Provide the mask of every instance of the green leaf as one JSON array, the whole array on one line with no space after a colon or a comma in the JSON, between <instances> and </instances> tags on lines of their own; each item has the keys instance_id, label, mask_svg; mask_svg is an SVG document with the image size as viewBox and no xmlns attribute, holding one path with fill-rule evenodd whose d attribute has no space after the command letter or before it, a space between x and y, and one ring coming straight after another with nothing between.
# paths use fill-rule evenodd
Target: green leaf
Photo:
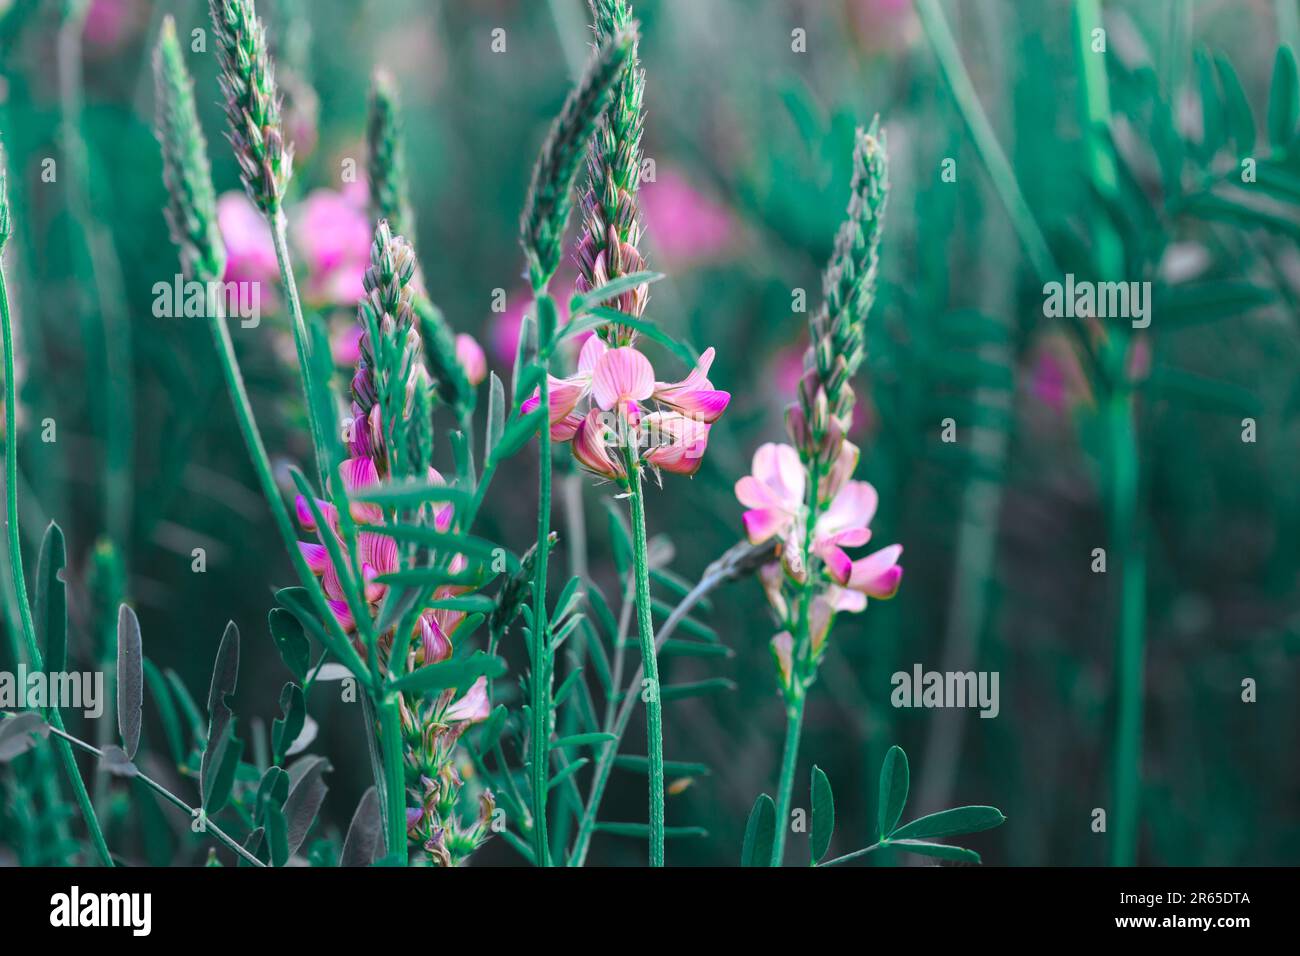
<instances>
[{"instance_id":1,"label":"green leaf","mask_svg":"<svg viewBox=\"0 0 1300 956\"><path fill-rule=\"evenodd\" d=\"M141 729L144 681L142 643L139 625L135 612L125 603L119 608L117 635L117 712L118 726L127 760L132 760L138 747Z\"/></svg>"},{"instance_id":2,"label":"green leaf","mask_svg":"<svg viewBox=\"0 0 1300 956\"><path fill-rule=\"evenodd\" d=\"M490 375L489 398L484 449L484 461L490 460L494 448L500 440L504 430L505 402L504 387L497 374L493 371Z\"/></svg>"},{"instance_id":3,"label":"green leaf","mask_svg":"<svg viewBox=\"0 0 1300 956\"><path fill-rule=\"evenodd\" d=\"M1223 104L1220 98L1215 71L1208 52L1197 50L1194 56L1202 109L1202 127L1201 156L1208 161L1224 146L1227 133Z\"/></svg>"},{"instance_id":4,"label":"green leaf","mask_svg":"<svg viewBox=\"0 0 1300 956\"><path fill-rule=\"evenodd\" d=\"M270 766L260 780L254 801L254 819L260 823L264 822L269 807L281 808L288 796L290 782L288 773L281 766Z\"/></svg>"},{"instance_id":5,"label":"green leaf","mask_svg":"<svg viewBox=\"0 0 1300 956\"><path fill-rule=\"evenodd\" d=\"M1161 316L1161 322L1171 323L1177 329L1227 318L1236 318L1272 302L1276 293L1268 287L1237 280L1212 280L1169 287L1156 300L1152 311Z\"/></svg>"},{"instance_id":6,"label":"green leaf","mask_svg":"<svg viewBox=\"0 0 1300 956\"><path fill-rule=\"evenodd\" d=\"M544 354L548 354L552 346L558 322L558 313L554 299L548 294L541 294L536 297L535 302L537 313L537 333L539 350Z\"/></svg>"},{"instance_id":7,"label":"green leaf","mask_svg":"<svg viewBox=\"0 0 1300 956\"><path fill-rule=\"evenodd\" d=\"M36 580L35 609L35 624L38 639L44 652L44 668L47 673L63 672L66 668L67 610L66 585L60 575L66 563L66 547L63 532L57 523L51 522L47 527L40 547Z\"/></svg>"},{"instance_id":8,"label":"green leaf","mask_svg":"<svg viewBox=\"0 0 1300 956\"><path fill-rule=\"evenodd\" d=\"M410 481L377 488L353 495L351 500L381 505L386 508L391 508L400 510L417 508L425 504L451 504L458 507L468 505L472 499L472 495L461 489L425 481Z\"/></svg>"},{"instance_id":9,"label":"green leaf","mask_svg":"<svg viewBox=\"0 0 1300 956\"><path fill-rule=\"evenodd\" d=\"M539 406L526 414L514 416L505 428L500 441L494 449L494 460L501 461L515 454L537 431L547 421L548 409Z\"/></svg>"},{"instance_id":10,"label":"green leaf","mask_svg":"<svg viewBox=\"0 0 1300 956\"><path fill-rule=\"evenodd\" d=\"M594 732L567 736L556 740L551 745L551 749L560 749L598 744L617 739L615 734L603 732Z\"/></svg>"},{"instance_id":11,"label":"green leaf","mask_svg":"<svg viewBox=\"0 0 1300 956\"><path fill-rule=\"evenodd\" d=\"M225 807L229 799L244 746L243 742L235 736L235 723L230 721L223 726L220 736L214 741L210 739L202 759L200 779L203 809L208 817L214 816Z\"/></svg>"},{"instance_id":12,"label":"green leaf","mask_svg":"<svg viewBox=\"0 0 1300 956\"><path fill-rule=\"evenodd\" d=\"M287 842L290 855L298 850L305 838L325 798L328 788L323 779L323 774L333 769L328 760L319 756L309 756L301 759L289 771L290 780L296 781L291 785L284 807L284 817L287 823Z\"/></svg>"},{"instance_id":13,"label":"green leaf","mask_svg":"<svg viewBox=\"0 0 1300 956\"><path fill-rule=\"evenodd\" d=\"M340 867L368 866L373 863L382 847L380 811L377 789L372 786L366 790L358 804L348 829L340 857Z\"/></svg>"},{"instance_id":14,"label":"green leaf","mask_svg":"<svg viewBox=\"0 0 1300 956\"><path fill-rule=\"evenodd\" d=\"M812 772L811 786L812 802L812 824L811 843L812 863L818 863L827 853L835 826L835 810L832 789L827 775L818 767L814 765Z\"/></svg>"},{"instance_id":15,"label":"green leaf","mask_svg":"<svg viewBox=\"0 0 1300 956\"><path fill-rule=\"evenodd\" d=\"M710 767L706 764L694 762L665 760L663 765L665 777L701 777L710 776L712 772ZM614 758L614 767L640 773L648 773L649 762L647 756L620 754Z\"/></svg>"},{"instance_id":16,"label":"green leaf","mask_svg":"<svg viewBox=\"0 0 1300 956\"><path fill-rule=\"evenodd\" d=\"M1267 119L1270 143L1274 149L1280 149L1288 145L1294 137L1297 119L1297 113L1300 108L1300 96L1297 92L1297 70L1295 56L1289 46L1283 45L1277 50L1270 89Z\"/></svg>"},{"instance_id":17,"label":"green leaf","mask_svg":"<svg viewBox=\"0 0 1300 956\"><path fill-rule=\"evenodd\" d=\"M979 864L982 860L977 852L963 848L942 844L911 840L891 840L885 845L901 850L927 856L943 859L974 863Z\"/></svg>"},{"instance_id":18,"label":"green leaf","mask_svg":"<svg viewBox=\"0 0 1300 956\"><path fill-rule=\"evenodd\" d=\"M1226 122L1239 157L1250 156L1254 149L1256 133L1253 112L1236 72L1231 63L1225 55L1219 53L1214 56L1215 64L1224 93Z\"/></svg>"},{"instance_id":19,"label":"green leaf","mask_svg":"<svg viewBox=\"0 0 1300 956\"><path fill-rule=\"evenodd\" d=\"M642 319L635 319L618 310L603 306L594 306L589 310L590 314L620 325L635 329L647 338L663 346L687 366L693 368L700 356L689 346L675 339L666 333L656 323Z\"/></svg>"},{"instance_id":20,"label":"green leaf","mask_svg":"<svg viewBox=\"0 0 1300 956\"><path fill-rule=\"evenodd\" d=\"M593 305L603 303L637 287L654 283L664 278L664 274L647 270L620 276L586 293L574 295L570 301L570 316L575 319Z\"/></svg>"},{"instance_id":21,"label":"green leaf","mask_svg":"<svg viewBox=\"0 0 1300 956\"><path fill-rule=\"evenodd\" d=\"M482 724L478 740L478 746L481 752L489 751L494 748L499 739L509 712L504 705L497 705L486 721Z\"/></svg>"},{"instance_id":22,"label":"green leaf","mask_svg":"<svg viewBox=\"0 0 1300 956\"><path fill-rule=\"evenodd\" d=\"M754 804L747 823L742 850L741 867L764 867L771 866L776 823L776 809L772 798L765 793L759 795Z\"/></svg>"},{"instance_id":23,"label":"green leaf","mask_svg":"<svg viewBox=\"0 0 1300 956\"><path fill-rule=\"evenodd\" d=\"M993 828L1002 824L1006 818L998 809L990 806L965 806L934 813L914 820L894 831L890 838L892 842L899 839L928 839L977 832Z\"/></svg>"},{"instance_id":24,"label":"green leaf","mask_svg":"<svg viewBox=\"0 0 1300 956\"><path fill-rule=\"evenodd\" d=\"M305 682L310 666L310 644L301 623L294 614L284 608L273 608L268 615L268 625L274 642L284 663L298 682Z\"/></svg>"},{"instance_id":25,"label":"green leaf","mask_svg":"<svg viewBox=\"0 0 1300 956\"><path fill-rule=\"evenodd\" d=\"M0 765L8 762L35 746L38 739L45 739L48 735L50 727L36 711L25 711L12 716L3 716L0 720Z\"/></svg>"},{"instance_id":26,"label":"green leaf","mask_svg":"<svg viewBox=\"0 0 1300 956\"><path fill-rule=\"evenodd\" d=\"M180 765L184 760L187 749L185 745L179 716L167 682L162 673L146 656L143 661L143 671L146 682L158 710L169 749L176 764Z\"/></svg>"},{"instance_id":27,"label":"green leaf","mask_svg":"<svg viewBox=\"0 0 1300 956\"><path fill-rule=\"evenodd\" d=\"M265 826L269 844L271 865L275 867L282 867L286 865L291 855L288 842L288 827L284 811L280 806L272 804L267 809Z\"/></svg>"},{"instance_id":28,"label":"green leaf","mask_svg":"<svg viewBox=\"0 0 1300 956\"><path fill-rule=\"evenodd\" d=\"M491 656L480 650L468 656L423 666L390 684L391 689L399 692L416 691L427 693L454 688L465 688L481 676L493 678L506 672L506 663L501 657Z\"/></svg>"},{"instance_id":29,"label":"green leaf","mask_svg":"<svg viewBox=\"0 0 1300 956\"><path fill-rule=\"evenodd\" d=\"M642 839L649 838L649 824L632 822L616 822L598 821L595 826L596 831L613 835ZM702 827L688 826L664 827L664 839L708 837L708 831Z\"/></svg>"},{"instance_id":30,"label":"green leaf","mask_svg":"<svg viewBox=\"0 0 1300 956\"><path fill-rule=\"evenodd\" d=\"M303 730L306 718L305 698L301 686L289 681L283 686L280 698L280 706L282 717L272 721L272 744L275 764L282 763L287 752Z\"/></svg>"},{"instance_id":31,"label":"green leaf","mask_svg":"<svg viewBox=\"0 0 1300 956\"><path fill-rule=\"evenodd\" d=\"M905 752L895 744L887 753L883 763L879 781L879 803L878 822L880 839L888 837L896 826L905 806L909 790L910 778L908 763Z\"/></svg>"}]
</instances>

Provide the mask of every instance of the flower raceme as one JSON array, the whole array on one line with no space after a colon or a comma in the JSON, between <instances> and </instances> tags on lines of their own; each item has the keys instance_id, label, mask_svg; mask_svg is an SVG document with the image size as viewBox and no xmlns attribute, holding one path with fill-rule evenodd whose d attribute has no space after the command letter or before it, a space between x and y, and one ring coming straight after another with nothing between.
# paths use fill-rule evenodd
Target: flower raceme
<instances>
[{"instance_id":1,"label":"flower raceme","mask_svg":"<svg viewBox=\"0 0 1300 956\"><path fill-rule=\"evenodd\" d=\"M821 561L825 576L808 607L808 627L813 659L819 657L835 612L857 613L865 609L868 598L889 599L897 594L903 571L898 561L903 549L897 543L853 560L844 549L864 547L871 538L870 524L876 511L879 496L870 482L850 480L860 452L847 440L826 476L824 492L818 495L825 504L812 527L811 552ZM804 463L793 446L768 442L755 451L752 474L741 478L734 487L738 499L747 509L742 517L750 543L759 544L777 538L780 542L780 560L763 568L759 575L770 603L783 623L793 627L790 601L786 595L787 580L803 586L807 581L809 563L805 554L809 510L806 500L807 477ZM771 641L784 686L790 686L794 643L791 630L783 630Z\"/></svg>"},{"instance_id":2,"label":"flower raceme","mask_svg":"<svg viewBox=\"0 0 1300 956\"><path fill-rule=\"evenodd\" d=\"M727 408L731 394L714 388L707 376L715 354L712 348L705 351L692 371L681 382L658 382L651 362L633 346L612 347L594 335L582 347L575 374L566 378L552 376L548 378L550 435L555 442L571 441L574 456L586 470L610 480L626 480L626 468L618 450L628 444L643 451L641 458L659 470L691 476L698 471L707 446L709 430ZM541 402L538 391L524 403L523 413L531 412Z\"/></svg>"}]
</instances>

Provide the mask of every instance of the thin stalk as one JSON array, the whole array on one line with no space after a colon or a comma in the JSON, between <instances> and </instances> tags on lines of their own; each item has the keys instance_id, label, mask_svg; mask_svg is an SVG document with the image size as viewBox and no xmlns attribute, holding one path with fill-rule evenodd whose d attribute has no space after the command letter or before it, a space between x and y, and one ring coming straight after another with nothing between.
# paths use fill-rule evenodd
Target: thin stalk
<instances>
[{"instance_id":1,"label":"thin stalk","mask_svg":"<svg viewBox=\"0 0 1300 956\"><path fill-rule=\"evenodd\" d=\"M366 666L325 605L314 577L300 551L294 528L274 477L274 473L249 400L220 299L216 298L209 303L210 322L219 361L231 398L240 430L263 492L287 551L301 581L311 595L325 628L337 628L332 650L358 678L368 683L370 679Z\"/></svg>"},{"instance_id":2,"label":"thin stalk","mask_svg":"<svg viewBox=\"0 0 1300 956\"><path fill-rule=\"evenodd\" d=\"M265 867L264 863L249 852L240 844L227 834L209 818L205 818L205 832L209 832L221 843L233 851L252 866ZM182 799L169 791L161 784L137 769L136 778L155 792L194 819L200 811L190 806ZM61 745L66 747L74 746L101 759L104 753L98 748L66 732L62 728L52 727L50 732L58 738Z\"/></svg>"},{"instance_id":3,"label":"thin stalk","mask_svg":"<svg viewBox=\"0 0 1300 956\"><path fill-rule=\"evenodd\" d=\"M388 808L387 817L386 841L389 855L397 855L404 865L408 863L406 826L405 765L401 735L400 706L397 697L393 695L377 703L381 722L381 747L386 795L385 801Z\"/></svg>"},{"instance_id":4,"label":"thin stalk","mask_svg":"<svg viewBox=\"0 0 1300 956\"><path fill-rule=\"evenodd\" d=\"M594 770L587 803L583 811L574 845L569 857L568 866L584 866L606 786L638 697L631 689L639 688L645 671L642 664L634 674L616 712L611 715L608 706L604 729L615 737L603 745ZM679 603L664 622L655 638L656 653L691 611L713 591L736 576L736 569L728 565L722 560L713 563L703 577ZM623 618L633 595L625 593L623 607L620 613L620 631L616 642L620 656L627 622ZM616 662L613 686L621 688L621 656Z\"/></svg>"},{"instance_id":5,"label":"thin stalk","mask_svg":"<svg viewBox=\"0 0 1300 956\"><path fill-rule=\"evenodd\" d=\"M1113 759L1114 788L1113 833L1110 862L1115 866L1131 866L1136 863L1141 794L1141 761L1143 730L1145 583L1145 558L1138 527L1139 465L1131 395L1117 394L1111 397L1105 410L1110 459L1109 519L1112 547L1112 563L1118 560L1120 579L1119 603L1120 607L1115 673L1117 712Z\"/></svg>"},{"instance_id":6,"label":"thin stalk","mask_svg":"<svg viewBox=\"0 0 1300 956\"><path fill-rule=\"evenodd\" d=\"M281 208L269 220L283 288L291 318L299 368L318 471L319 484L322 488L332 472L326 457L326 447L321 437L324 433L318 417L310 343L287 245L287 218Z\"/></svg>"},{"instance_id":7,"label":"thin stalk","mask_svg":"<svg viewBox=\"0 0 1300 956\"><path fill-rule=\"evenodd\" d=\"M642 694L646 703L649 800L650 866L664 866L664 779L661 696L651 605L644 499L636 447L632 441L625 439L624 450L629 486L633 543L633 565L636 587L636 608L642 663L649 685Z\"/></svg>"},{"instance_id":8,"label":"thin stalk","mask_svg":"<svg viewBox=\"0 0 1300 956\"><path fill-rule=\"evenodd\" d=\"M12 328L3 262L0 260L0 331L3 335L5 406L6 511L10 573L17 600L28 657L34 670L43 670L43 659L36 639L30 603L26 589L19 532L17 492L18 477L17 464L16 383ZM61 739L56 748L87 826L92 844L103 865L110 867L114 865L88 793L69 744ZM51 707L46 717L55 730L64 731L62 719L57 708Z\"/></svg>"},{"instance_id":9,"label":"thin stalk","mask_svg":"<svg viewBox=\"0 0 1300 956\"><path fill-rule=\"evenodd\" d=\"M800 744L806 695L801 691L796 691L795 699L787 705L787 725L777 794L776 817L777 824L772 853L772 866L782 865L799 748Z\"/></svg>"},{"instance_id":10,"label":"thin stalk","mask_svg":"<svg viewBox=\"0 0 1300 956\"><path fill-rule=\"evenodd\" d=\"M999 143L963 63L957 45L937 0L915 0L916 9L927 37L959 111L996 191L1008 213L1018 236L1038 276L1045 282L1058 273L1049 245L1020 188L1012 168Z\"/></svg>"},{"instance_id":11,"label":"thin stalk","mask_svg":"<svg viewBox=\"0 0 1300 956\"><path fill-rule=\"evenodd\" d=\"M816 865L823 867L836 865L864 856L884 847L889 845L889 841L880 841L862 849L850 853Z\"/></svg>"},{"instance_id":12,"label":"thin stalk","mask_svg":"<svg viewBox=\"0 0 1300 956\"><path fill-rule=\"evenodd\" d=\"M550 718L550 698L551 682L546 597L550 523L552 463L549 423L544 419L539 430L539 504L537 549L534 576L534 599L531 635L532 676L530 682L530 707L531 717L529 775L533 820L532 832L534 854L538 866L550 866L546 805L549 786ZM549 408L548 375L542 374L539 387L540 409Z\"/></svg>"},{"instance_id":13,"label":"thin stalk","mask_svg":"<svg viewBox=\"0 0 1300 956\"><path fill-rule=\"evenodd\" d=\"M586 544L585 517L583 510L585 481L583 474L575 465L561 480L561 497L565 519L567 552L569 559L569 575L583 582L588 581L588 558ZM582 802L580 793L574 796L575 788L566 787L561 795L561 807L551 839L553 854L563 860L566 846L569 842L572 823L581 812ZM561 717L560 737L568 736L577 732L578 713L576 708L566 708ZM570 653L572 670L579 670L584 666L586 644L578 641Z\"/></svg>"},{"instance_id":14,"label":"thin stalk","mask_svg":"<svg viewBox=\"0 0 1300 956\"><path fill-rule=\"evenodd\" d=\"M798 619L792 647L790 685L786 696L787 710L787 728L776 801L777 823L772 852L772 866L782 865L796 767L802 729L806 690L815 672L812 657L810 634L810 609L816 581L812 548L816 523L820 515L820 490L821 466L817 461L807 462L809 482L803 553L804 579L800 589Z\"/></svg>"}]
</instances>

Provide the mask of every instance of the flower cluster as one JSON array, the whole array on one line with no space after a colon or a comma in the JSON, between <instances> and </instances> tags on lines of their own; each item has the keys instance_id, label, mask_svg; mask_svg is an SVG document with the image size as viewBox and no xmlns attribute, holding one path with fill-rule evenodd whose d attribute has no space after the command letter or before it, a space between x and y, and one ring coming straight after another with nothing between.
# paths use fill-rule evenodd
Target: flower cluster
<instances>
[{"instance_id":1,"label":"flower cluster","mask_svg":"<svg viewBox=\"0 0 1300 956\"><path fill-rule=\"evenodd\" d=\"M887 600L897 594L903 571L897 563L903 548L896 543L854 560L846 551L867 545L879 497L871 483L850 479L860 455L853 443L843 440L837 457L817 487L816 516L810 528L808 473L798 451L788 444L765 443L754 453L753 473L740 479L734 488L738 499L747 509L742 517L750 543L759 544L777 538L779 560L764 567L760 573L766 595L783 628L771 641L785 689L791 689L794 678L794 636L805 620L814 672L836 612L856 613L865 609L868 597Z\"/></svg>"},{"instance_id":2,"label":"flower cluster","mask_svg":"<svg viewBox=\"0 0 1300 956\"><path fill-rule=\"evenodd\" d=\"M628 477L627 464L619 450L635 449L638 457L660 471L688 475L697 473L707 446L709 430L728 406L730 393L715 389L707 376L715 354L712 348L705 351L690 374L680 382L658 382L650 361L633 346L611 347L595 335L582 346L575 375L565 378L549 376L549 424L552 440L571 443L574 457L584 469L601 477L622 482ZM525 414L541 402L538 392L524 403Z\"/></svg>"},{"instance_id":3,"label":"flower cluster","mask_svg":"<svg viewBox=\"0 0 1300 956\"><path fill-rule=\"evenodd\" d=\"M358 344L359 357L351 385L353 426L349 429L347 457L336 475L349 499L349 524L356 537L349 553L347 529L330 501L297 499L297 517L306 531L317 533L319 541L298 544L309 567L319 578L332 614L364 653L359 633L373 627L388 589L381 578L400 569L397 540L381 531L386 519L382 506L350 499L420 468L432 484L444 484L443 477L415 450L420 442L409 440L427 425L432 384L421 360L422 345L413 309L415 258L410 245L381 222L377 228L363 282L365 294L357 310L364 331ZM459 700L448 691L428 700L401 699L408 793L417 804L407 810L409 834L435 864L457 864L487 836L486 821L464 829L455 810L462 785L455 746L469 724L486 719L490 711L485 678L481 678ZM464 612L431 607L418 614L411 637L408 668L441 662L453 656L453 636L466 617ZM358 622L326 543L328 535L351 560L351 571L360 579L367 622ZM425 514L437 531L448 532L456 516L452 505ZM376 637L381 658L393 652L395 627ZM459 585L442 585L431 595L434 605L464 591ZM463 571L467 562L462 554L447 559L450 575ZM479 800L491 817L492 796L484 791Z\"/></svg>"}]
</instances>

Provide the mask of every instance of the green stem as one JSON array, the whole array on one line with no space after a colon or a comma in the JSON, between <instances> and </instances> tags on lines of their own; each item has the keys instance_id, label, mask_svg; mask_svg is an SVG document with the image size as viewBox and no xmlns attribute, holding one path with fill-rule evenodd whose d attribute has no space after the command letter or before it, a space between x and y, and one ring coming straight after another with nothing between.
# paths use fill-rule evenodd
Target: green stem
<instances>
[{"instance_id":1,"label":"green stem","mask_svg":"<svg viewBox=\"0 0 1300 956\"><path fill-rule=\"evenodd\" d=\"M539 501L537 549L534 576L534 601L531 634L532 675L530 682L530 704L531 716L529 773L533 820L532 833L535 858L538 866L550 866L546 808L549 785L550 715L551 671L546 596L550 524L552 464L549 422L544 414L539 433ZM549 408L548 375L542 374L539 387L540 409Z\"/></svg>"},{"instance_id":2,"label":"green stem","mask_svg":"<svg viewBox=\"0 0 1300 956\"><path fill-rule=\"evenodd\" d=\"M1113 769L1114 800L1111 865L1130 866L1136 864L1141 794L1141 760L1143 729L1145 584L1145 558L1138 527L1139 467L1132 396L1122 392L1110 396L1105 410L1110 456L1109 520L1112 546L1111 568L1117 561L1120 579L1118 636L1115 669L1117 708Z\"/></svg>"},{"instance_id":3,"label":"green stem","mask_svg":"<svg viewBox=\"0 0 1300 956\"><path fill-rule=\"evenodd\" d=\"M797 689L794 700L787 705L787 726L778 789L776 809L776 828L771 866L782 866L786 835L789 824L789 817L803 721L805 694Z\"/></svg>"},{"instance_id":4,"label":"green stem","mask_svg":"<svg viewBox=\"0 0 1300 956\"><path fill-rule=\"evenodd\" d=\"M864 856L884 847L889 845L889 841L883 840L869 846L834 859L817 864L819 867L833 866Z\"/></svg>"},{"instance_id":5,"label":"green stem","mask_svg":"<svg viewBox=\"0 0 1300 956\"><path fill-rule=\"evenodd\" d=\"M240 844L227 834L209 818L205 818L205 832L209 832L221 843L229 848L252 866L265 867L265 864L250 853ZM200 811L188 805L184 800L172 793L159 783L137 769L136 778L155 792L194 819ZM100 749L66 732L61 728L54 727L50 730L64 747L74 746L101 759L103 754Z\"/></svg>"},{"instance_id":6,"label":"green stem","mask_svg":"<svg viewBox=\"0 0 1300 956\"><path fill-rule=\"evenodd\" d=\"M395 695L377 703L381 722L381 748L387 809L387 822L386 840L389 856L396 854L404 866L408 863L406 821L405 764L401 731L400 706Z\"/></svg>"},{"instance_id":7,"label":"green stem","mask_svg":"<svg viewBox=\"0 0 1300 956\"><path fill-rule=\"evenodd\" d=\"M10 572L19 610L28 657L34 670L43 670L43 659L36 640L31 608L26 589L19 532L17 492L18 475L17 464L16 383L12 328L3 262L0 260L0 330L3 334L5 409L6 510ZM60 739L57 750L87 826L92 844L103 865L110 867L114 865L85 785L68 742ZM52 727L59 732L65 729L58 708L52 707L46 716Z\"/></svg>"},{"instance_id":8,"label":"green stem","mask_svg":"<svg viewBox=\"0 0 1300 956\"><path fill-rule=\"evenodd\" d=\"M331 473L326 450L328 446L324 440L324 432L318 415L319 409L316 398L314 382L314 368L311 362L311 346L287 246L287 218L281 208L269 217L274 246L281 276L281 281L291 318L299 369L318 470L319 484L323 488Z\"/></svg>"},{"instance_id":9,"label":"green stem","mask_svg":"<svg viewBox=\"0 0 1300 956\"><path fill-rule=\"evenodd\" d=\"M636 446L631 440L624 440L626 469L628 474L633 544L633 562L636 591L635 601L641 654L647 686L642 693L646 706L648 740L647 745L649 796L650 865L661 868L664 864L664 778L661 701L661 691L652 618L644 499Z\"/></svg>"},{"instance_id":10,"label":"green stem","mask_svg":"<svg viewBox=\"0 0 1300 956\"><path fill-rule=\"evenodd\" d=\"M220 366L229 391L239 427L264 495L288 553L302 584L312 597L315 608L327 632L333 632L332 651L364 684L369 685L370 679L366 666L326 605L317 582L301 553L295 531L274 476L273 470L251 406L220 301L216 299L209 304L210 322Z\"/></svg>"},{"instance_id":11,"label":"green stem","mask_svg":"<svg viewBox=\"0 0 1300 956\"><path fill-rule=\"evenodd\" d=\"M957 45L937 0L914 0L923 27L964 122L997 192L1009 214L1016 232L1039 278L1047 282L1059 273L1048 244L1019 186L1011 166L1003 152L963 63Z\"/></svg>"}]
</instances>

